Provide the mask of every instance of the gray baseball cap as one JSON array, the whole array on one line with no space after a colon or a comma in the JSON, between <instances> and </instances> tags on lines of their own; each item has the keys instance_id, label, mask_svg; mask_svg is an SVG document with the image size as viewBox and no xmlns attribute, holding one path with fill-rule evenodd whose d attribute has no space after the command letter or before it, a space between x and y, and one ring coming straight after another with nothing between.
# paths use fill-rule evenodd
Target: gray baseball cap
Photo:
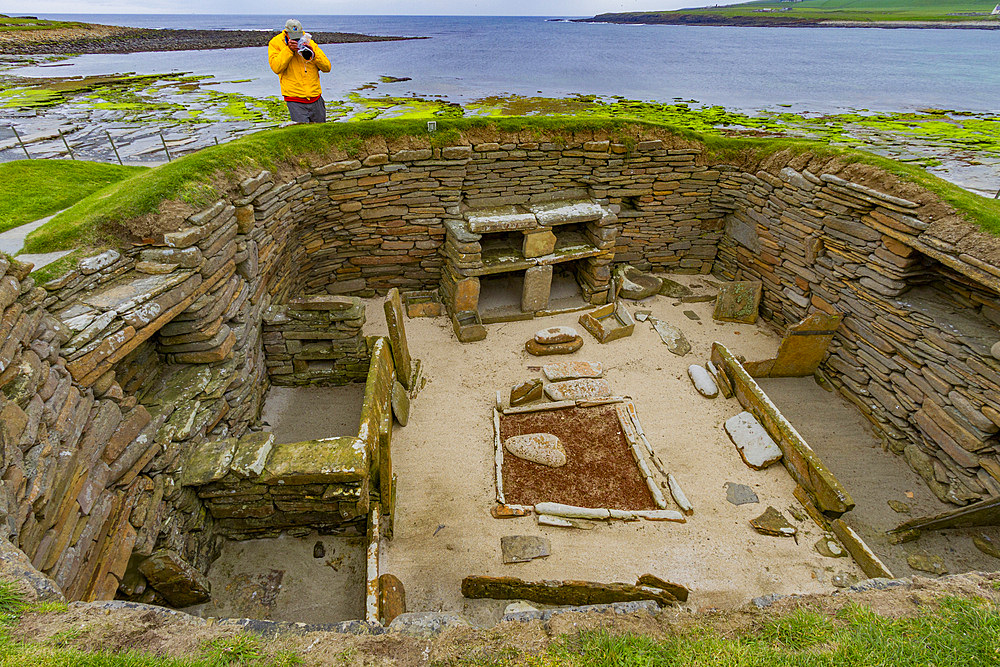
<instances>
[{"instance_id":1,"label":"gray baseball cap","mask_svg":"<svg viewBox=\"0 0 1000 667\"><path fill-rule=\"evenodd\" d=\"M289 39L296 40L300 39L303 36L304 32L300 21L295 19L290 19L286 21L286 23L283 31L287 33Z\"/></svg>"}]
</instances>

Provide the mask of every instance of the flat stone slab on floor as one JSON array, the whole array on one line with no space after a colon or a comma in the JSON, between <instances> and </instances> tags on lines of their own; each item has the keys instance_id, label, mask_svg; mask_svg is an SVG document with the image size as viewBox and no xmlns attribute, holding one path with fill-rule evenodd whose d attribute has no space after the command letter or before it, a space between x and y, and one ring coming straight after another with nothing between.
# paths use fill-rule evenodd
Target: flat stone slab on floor
<instances>
[{"instance_id":1,"label":"flat stone slab on floor","mask_svg":"<svg viewBox=\"0 0 1000 667\"><path fill-rule=\"evenodd\" d=\"M691 351L691 346L681 330L674 326L666 322L651 316L649 319L654 329L668 349L672 353L679 356L683 356L687 354Z\"/></svg>"},{"instance_id":2,"label":"flat stone slab on floor","mask_svg":"<svg viewBox=\"0 0 1000 667\"><path fill-rule=\"evenodd\" d=\"M611 396L611 387L607 380L594 378L588 378L551 383L545 387L545 393L552 401L577 400L584 399L605 398Z\"/></svg>"},{"instance_id":3,"label":"flat stone slab on floor","mask_svg":"<svg viewBox=\"0 0 1000 667\"><path fill-rule=\"evenodd\" d=\"M727 501L734 505L750 504L754 504L759 502L758 496L749 486L737 483L727 482L725 486L726 488Z\"/></svg>"},{"instance_id":4,"label":"flat stone slab on floor","mask_svg":"<svg viewBox=\"0 0 1000 667\"><path fill-rule=\"evenodd\" d=\"M763 427L751 413L744 411L725 421L725 429L730 438L737 448L745 463L756 470L761 470L780 460L782 456L782 451Z\"/></svg>"},{"instance_id":5,"label":"flat stone slab on floor","mask_svg":"<svg viewBox=\"0 0 1000 667\"><path fill-rule=\"evenodd\" d=\"M541 558L549 556L551 552L551 546L549 540L543 537L533 536L519 536L505 536L501 538L502 561L506 564L527 562L537 558Z\"/></svg>"},{"instance_id":6,"label":"flat stone slab on floor","mask_svg":"<svg viewBox=\"0 0 1000 667\"><path fill-rule=\"evenodd\" d=\"M592 378L600 378L603 374L603 367L600 362L580 361L567 361L547 364L542 367L542 372L547 380L551 382L559 382L569 380Z\"/></svg>"},{"instance_id":7,"label":"flat stone slab on floor","mask_svg":"<svg viewBox=\"0 0 1000 667\"><path fill-rule=\"evenodd\" d=\"M789 523L782 513L772 506L768 506L764 513L750 521L752 527L758 532L765 535L784 537L794 537L797 533L797 529Z\"/></svg>"}]
</instances>

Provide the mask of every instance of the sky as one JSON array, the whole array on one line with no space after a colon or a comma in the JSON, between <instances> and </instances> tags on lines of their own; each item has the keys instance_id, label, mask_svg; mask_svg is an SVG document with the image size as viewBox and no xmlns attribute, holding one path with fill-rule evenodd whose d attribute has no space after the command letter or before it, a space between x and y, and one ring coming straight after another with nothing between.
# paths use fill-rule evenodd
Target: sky
<instances>
[{"instance_id":1,"label":"sky","mask_svg":"<svg viewBox=\"0 0 1000 667\"><path fill-rule=\"evenodd\" d=\"M284 3L280 9L286 11L297 5L300 14L329 15L351 14L422 15L439 15L588 16L606 12L660 10L717 4L700 0L368 0L362 3L355 0L311 0L303 3ZM145 0L0 0L0 13L12 15L66 13L107 14L136 14L141 13L166 14L274 14L277 8L272 0Z\"/></svg>"}]
</instances>

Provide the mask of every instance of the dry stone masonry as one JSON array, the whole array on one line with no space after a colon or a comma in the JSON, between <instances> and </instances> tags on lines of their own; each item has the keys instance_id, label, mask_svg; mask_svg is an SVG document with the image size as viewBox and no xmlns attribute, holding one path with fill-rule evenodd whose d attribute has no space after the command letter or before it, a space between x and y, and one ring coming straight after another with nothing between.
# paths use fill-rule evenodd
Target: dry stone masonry
<instances>
[{"instance_id":1,"label":"dry stone masonry","mask_svg":"<svg viewBox=\"0 0 1000 667\"><path fill-rule=\"evenodd\" d=\"M123 598L177 604L198 587L223 540L315 527L371 529L373 515L391 533L394 491L390 444L394 387L398 411L418 369L406 352L400 296L434 315L445 304L461 341L486 336L479 311L480 278L495 270L524 272L523 310L544 313L553 265L572 265L583 295L596 306L610 298L613 262L626 262L641 271L707 273L761 287L760 315L780 327L790 326L817 312L833 315L831 352L818 369L868 417L892 451L903 456L940 498L961 505L1000 491L1000 361L992 351L1000 338L1000 253L997 240L975 230L935 195L872 168L804 155L773 155L763 163L719 164L703 146L677 137L612 139L587 133L556 137L523 132L432 148L375 141L358 154L283 176L261 171L186 220L178 229L86 258L73 270L41 287L29 276L31 265L0 257L0 530L70 599ZM258 418L269 384L343 383L367 382L359 432L307 443L271 443ZM364 338L362 298L393 290L389 339ZM632 319L610 304L586 314L581 325L604 342L631 331ZM687 352L671 331L657 329L678 355ZM739 374L736 390L753 400L749 375ZM844 498L830 498L830 513L845 511ZM730 354L723 372L737 377Z\"/></svg>"}]
</instances>

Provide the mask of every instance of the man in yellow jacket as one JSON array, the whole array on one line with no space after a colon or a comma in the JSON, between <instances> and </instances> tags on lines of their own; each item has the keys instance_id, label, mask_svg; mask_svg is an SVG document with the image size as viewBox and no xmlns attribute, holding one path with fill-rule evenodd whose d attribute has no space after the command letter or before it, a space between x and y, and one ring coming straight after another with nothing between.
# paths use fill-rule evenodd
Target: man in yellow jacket
<instances>
[{"instance_id":1,"label":"man in yellow jacket","mask_svg":"<svg viewBox=\"0 0 1000 667\"><path fill-rule=\"evenodd\" d=\"M288 19L283 31L270 40L268 48L268 58L270 67L279 78L281 92L289 110L293 123L321 123L326 121L326 112L319 79L319 72L331 72L331 64L328 58L307 33L303 31L301 23L294 19Z\"/></svg>"}]
</instances>

